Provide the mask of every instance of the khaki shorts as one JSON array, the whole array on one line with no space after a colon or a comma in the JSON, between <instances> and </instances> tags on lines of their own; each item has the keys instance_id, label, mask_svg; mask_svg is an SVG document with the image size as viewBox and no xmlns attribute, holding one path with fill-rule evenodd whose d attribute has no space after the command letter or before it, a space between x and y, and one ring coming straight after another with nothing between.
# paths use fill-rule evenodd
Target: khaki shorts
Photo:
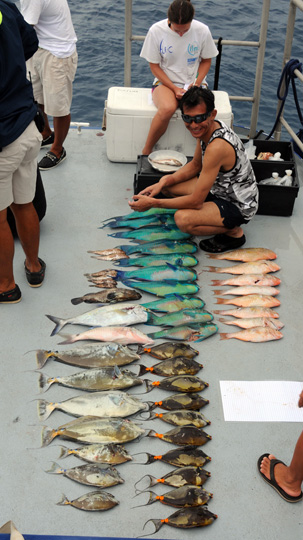
<instances>
[{"instance_id":1,"label":"khaki shorts","mask_svg":"<svg viewBox=\"0 0 303 540\"><path fill-rule=\"evenodd\" d=\"M42 136L37 129L34 121L32 121L22 134L12 143L2 148L0 155L0 212L10 206L12 202L19 204L31 203L35 195L37 172L37 158L41 145Z\"/></svg>"},{"instance_id":2,"label":"khaki shorts","mask_svg":"<svg viewBox=\"0 0 303 540\"><path fill-rule=\"evenodd\" d=\"M70 112L72 97L72 85L76 73L78 57L76 49L72 55L66 58L58 58L45 49L39 48L32 58L27 63L27 69L30 74L29 78L32 82L35 100L40 104L44 106L45 113L51 116L58 117L67 116Z\"/></svg>"}]
</instances>

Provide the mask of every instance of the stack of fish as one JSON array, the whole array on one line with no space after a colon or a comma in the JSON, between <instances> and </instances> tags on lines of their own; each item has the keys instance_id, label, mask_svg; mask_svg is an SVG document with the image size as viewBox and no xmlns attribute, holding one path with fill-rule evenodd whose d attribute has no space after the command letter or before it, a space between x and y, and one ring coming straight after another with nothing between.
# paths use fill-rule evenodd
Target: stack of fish
<instances>
[{"instance_id":1,"label":"stack of fish","mask_svg":"<svg viewBox=\"0 0 303 540\"><path fill-rule=\"evenodd\" d=\"M278 312L273 309L279 306L280 302L276 297L280 291L275 287L282 282L275 274L280 268L273 260L278 256L272 250L265 248L242 248L237 250L209 256L213 259L220 260L241 261L240 264L227 267L208 267L208 271L212 272L233 274L231 278L220 280L213 280L212 284L216 286L233 286L229 290L218 289L213 292L217 295L228 295L234 297L228 299L218 298L217 303L221 305L235 305L234 309L215 311L215 313L234 317L233 321L222 318L218 319L225 324L241 327L242 331L220 334L221 339L229 339L234 338L245 341L260 342L281 339L283 335L280 330L284 325L278 320L279 316Z\"/></svg>"}]
</instances>

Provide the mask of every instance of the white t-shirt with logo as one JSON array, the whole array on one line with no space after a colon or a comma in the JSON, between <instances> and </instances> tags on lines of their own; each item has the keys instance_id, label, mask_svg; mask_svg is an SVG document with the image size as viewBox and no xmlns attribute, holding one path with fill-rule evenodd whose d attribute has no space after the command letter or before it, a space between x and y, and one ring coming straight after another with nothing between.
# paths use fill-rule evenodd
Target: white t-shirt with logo
<instances>
[{"instance_id":1,"label":"white t-shirt with logo","mask_svg":"<svg viewBox=\"0 0 303 540\"><path fill-rule=\"evenodd\" d=\"M202 59L207 59L216 57L218 52L208 26L196 20L192 21L190 28L186 33L180 36L168 26L168 20L166 19L153 24L146 35L140 55L150 63L159 64L162 69L173 83L177 86L183 87L194 82L197 75L199 65ZM154 84L158 81L155 78Z\"/></svg>"},{"instance_id":2,"label":"white t-shirt with logo","mask_svg":"<svg viewBox=\"0 0 303 540\"><path fill-rule=\"evenodd\" d=\"M75 33L67 0L21 0L21 12L24 18L29 24L34 25L39 42L39 47L48 50L54 55L60 58L69 57L75 51L77 38Z\"/></svg>"}]
</instances>

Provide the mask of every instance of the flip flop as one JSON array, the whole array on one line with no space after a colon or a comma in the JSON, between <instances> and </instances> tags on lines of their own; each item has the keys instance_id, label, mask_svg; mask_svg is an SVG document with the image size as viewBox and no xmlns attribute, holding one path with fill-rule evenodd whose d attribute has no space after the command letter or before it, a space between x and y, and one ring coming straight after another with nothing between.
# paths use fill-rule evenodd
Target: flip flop
<instances>
[{"instance_id":1,"label":"flip flop","mask_svg":"<svg viewBox=\"0 0 303 540\"><path fill-rule=\"evenodd\" d=\"M261 456L258 460L258 470L260 474L265 481L267 483L276 490L279 495L286 501L291 503L300 502L303 498L303 493L297 496L292 496L286 493L277 483L274 476L274 466L280 463L284 465L286 464L280 460L276 459L270 460L270 479L267 478L260 470L261 463L264 457L268 457L270 454L266 453Z\"/></svg>"},{"instance_id":2,"label":"flip flop","mask_svg":"<svg viewBox=\"0 0 303 540\"><path fill-rule=\"evenodd\" d=\"M229 236L225 234L218 234L213 237L205 240L200 241L199 245L201 249L207 252L214 253L221 253L230 250L236 249L242 246L246 241L244 233L241 238L236 238Z\"/></svg>"}]
</instances>

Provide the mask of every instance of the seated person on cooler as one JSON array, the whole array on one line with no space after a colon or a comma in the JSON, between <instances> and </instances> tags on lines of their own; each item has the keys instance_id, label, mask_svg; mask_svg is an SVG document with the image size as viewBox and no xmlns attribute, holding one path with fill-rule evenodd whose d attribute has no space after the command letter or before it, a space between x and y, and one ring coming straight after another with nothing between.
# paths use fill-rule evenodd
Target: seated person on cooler
<instances>
[{"instance_id":1,"label":"seated person on cooler","mask_svg":"<svg viewBox=\"0 0 303 540\"><path fill-rule=\"evenodd\" d=\"M176 208L175 221L180 229L193 235L202 236L216 235L214 237L200 241L200 249L210 252L222 252L242 246L246 241L241 225L249 222L258 210L258 189L253 170L242 143L233 130L220 121L215 119L217 112L214 106L214 95L210 90L199 87L192 87L184 95L180 103L183 121L197 143L193 159L174 173L162 177L159 182L146 188L132 198L134 199L128 203L133 210L144 211L152 207L169 208ZM168 199L154 198L162 192Z\"/></svg>"}]
</instances>

